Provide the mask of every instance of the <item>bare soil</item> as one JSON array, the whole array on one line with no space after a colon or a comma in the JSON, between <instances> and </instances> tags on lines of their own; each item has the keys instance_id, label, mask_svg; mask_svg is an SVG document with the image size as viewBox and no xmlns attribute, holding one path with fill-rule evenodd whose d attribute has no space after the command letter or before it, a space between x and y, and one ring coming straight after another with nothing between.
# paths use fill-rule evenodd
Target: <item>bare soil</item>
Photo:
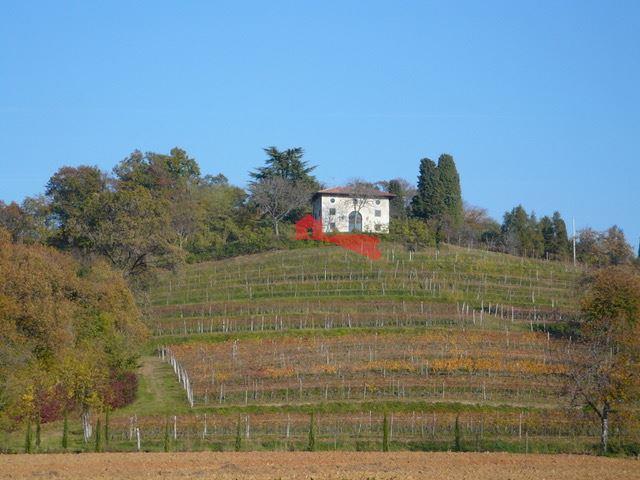
<instances>
[{"instance_id":1,"label":"bare soil","mask_svg":"<svg viewBox=\"0 0 640 480\"><path fill-rule=\"evenodd\" d=\"M59 479L166 479L170 478L193 479L346 479L403 479L484 480L556 479L573 480L640 479L640 461L633 459L619 459L569 455L523 455L500 453L425 453L403 452L396 453L348 452L256 452L229 453L199 452L195 453L121 453L87 454L11 455L0 456L0 479L54 478Z\"/></svg>"}]
</instances>

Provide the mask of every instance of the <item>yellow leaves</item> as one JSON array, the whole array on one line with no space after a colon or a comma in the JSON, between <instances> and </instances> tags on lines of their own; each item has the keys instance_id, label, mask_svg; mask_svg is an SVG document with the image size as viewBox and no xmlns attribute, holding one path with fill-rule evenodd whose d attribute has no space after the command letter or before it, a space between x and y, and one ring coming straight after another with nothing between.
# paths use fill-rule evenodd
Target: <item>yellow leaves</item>
<instances>
[{"instance_id":1,"label":"yellow leaves","mask_svg":"<svg viewBox=\"0 0 640 480\"><path fill-rule=\"evenodd\" d=\"M33 386L30 385L25 392L21 395L20 399L22 406L25 410L30 412L33 411L35 402L35 395L33 390Z\"/></svg>"},{"instance_id":2,"label":"yellow leaves","mask_svg":"<svg viewBox=\"0 0 640 480\"><path fill-rule=\"evenodd\" d=\"M292 377L296 375L296 370L292 367L285 367L283 368L266 368L262 370L263 377L268 378L276 379L281 378Z\"/></svg>"},{"instance_id":3,"label":"yellow leaves","mask_svg":"<svg viewBox=\"0 0 640 480\"><path fill-rule=\"evenodd\" d=\"M335 375L338 371L338 367L334 365L321 364L319 365L314 365L307 367L309 368L304 368L305 373L316 375L320 375L324 374Z\"/></svg>"},{"instance_id":4,"label":"yellow leaves","mask_svg":"<svg viewBox=\"0 0 640 480\"><path fill-rule=\"evenodd\" d=\"M397 360L388 359L384 360L374 360L360 366L353 366L352 370L360 371L365 370L375 370L393 372L415 372L419 370L417 366L405 360Z\"/></svg>"}]
</instances>

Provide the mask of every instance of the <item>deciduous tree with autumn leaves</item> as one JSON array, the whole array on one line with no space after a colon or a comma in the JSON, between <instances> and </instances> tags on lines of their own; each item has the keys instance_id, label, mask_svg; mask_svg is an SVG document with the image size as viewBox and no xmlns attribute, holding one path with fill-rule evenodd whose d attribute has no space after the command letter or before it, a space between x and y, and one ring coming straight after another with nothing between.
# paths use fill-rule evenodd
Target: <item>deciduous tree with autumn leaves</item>
<instances>
[{"instance_id":1,"label":"deciduous tree with autumn leaves","mask_svg":"<svg viewBox=\"0 0 640 480\"><path fill-rule=\"evenodd\" d=\"M0 421L9 424L24 420L36 423L62 417L66 411L73 410L86 416L90 412L110 406L122 406L123 399L113 397L116 390L130 400L133 395L111 387L125 378L131 379L128 390L135 391L136 384L131 372L136 368L138 349L147 333L132 295L124 278L103 260L80 263L67 254L47 246L14 243L6 230L0 229L0 335Z\"/></svg>"},{"instance_id":2,"label":"deciduous tree with autumn leaves","mask_svg":"<svg viewBox=\"0 0 640 480\"><path fill-rule=\"evenodd\" d=\"M619 419L632 414L636 410L640 391L640 273L630 267L609 267L596 271L586 279L586 290L581 302L580 348L568 349L571 367L567 375L572 402L590 409L599 420L601 427L601 451L606 454L609 449L610 429L612 414Z\"/></svg>"}]
</instances>

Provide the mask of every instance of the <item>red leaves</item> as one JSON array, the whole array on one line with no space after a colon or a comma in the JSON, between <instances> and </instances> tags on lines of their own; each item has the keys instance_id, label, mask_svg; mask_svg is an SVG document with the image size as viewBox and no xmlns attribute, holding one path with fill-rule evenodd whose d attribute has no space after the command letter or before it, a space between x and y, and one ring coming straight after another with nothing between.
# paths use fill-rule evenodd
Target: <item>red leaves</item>
<instances>
[{"instance_id":1,"label":"red leaves","mask_svg":"<svg viewBox=\"0 0 640 480\"><path fill-rule=\"evenodd\" d=\"M376 237L363 234L349 234L327 235L323 232L321 219L314 219L311 215L307 215L295 224L296 235L295 240L312 240L333 243L341 247L367 257L373 260L377 260L381 257L381 253L377 247L380 240Z\"/></svg>"}]
</instances>

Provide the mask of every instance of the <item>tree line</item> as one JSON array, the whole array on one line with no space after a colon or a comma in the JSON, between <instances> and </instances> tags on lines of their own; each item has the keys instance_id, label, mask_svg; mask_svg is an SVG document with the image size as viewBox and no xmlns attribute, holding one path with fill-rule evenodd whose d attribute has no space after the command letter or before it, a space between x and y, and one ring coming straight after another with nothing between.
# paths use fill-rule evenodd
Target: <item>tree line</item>
<instances>
[{"instance_id":1,"label":"tree line","mask_svg":"<svg viewBox=\"0 0 640 480\"><path fill-rule=\"evenodd\" d=\"M309 165L301 148L280 149L268 146L263 165L250 172L250 181L246 189L230 184L223 174L203 175L196 160L182 149L174 148L167 154L135 151L116 165L109 173L94 166L62 167L49 179L43 195L26 198L21 204L0 202L0 223L10 234L14 242L46 244L71 253L80 259L104 258L135 287L143 289L154 270L172 268L182 263L229 257L277 248L298 248L302 244L291 240L292 224L309 211L311 195L323 186L314 175L315 166ZM416 186L402 178L371 182L359 179L350 180L349 186L355 191L385 190L396 195L391 201L390 239L414 248L445 242L530 257L564 261L572 259L573 249L565 222L559 212L539 219L520 205L505 213L501 224L491 218L484 209L468 205L463 201L459 175L454 158L443 153L436 162L428 158L420 159ZM594 266L630 263L635 256L619 227L613 226L602 233L589 228L580 231L576 239L576 260Z\"/></svg>"}]
</instances>

